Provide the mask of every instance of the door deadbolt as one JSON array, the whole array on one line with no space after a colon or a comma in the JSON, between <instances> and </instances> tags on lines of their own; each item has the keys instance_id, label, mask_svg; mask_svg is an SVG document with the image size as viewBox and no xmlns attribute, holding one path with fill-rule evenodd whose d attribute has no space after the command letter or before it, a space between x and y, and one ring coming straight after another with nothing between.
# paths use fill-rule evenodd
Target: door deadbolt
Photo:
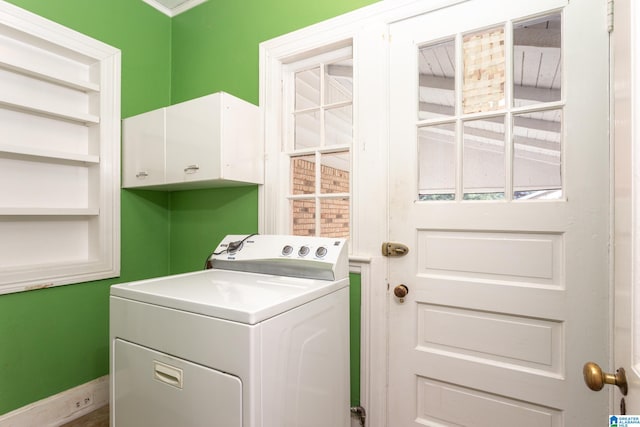
<instances>
[{"instance_id":1,"label":"door deadbolt","mask_svg":"<svg viewBox=\"0 0 640 427\"><path fill-rule=\"evenodd\" d=\"M389 242L384 242L381 249L384 256L389 257L400 257L406 255L409 251L409 247L401 243Z\"/></svg>"}]
</instances>

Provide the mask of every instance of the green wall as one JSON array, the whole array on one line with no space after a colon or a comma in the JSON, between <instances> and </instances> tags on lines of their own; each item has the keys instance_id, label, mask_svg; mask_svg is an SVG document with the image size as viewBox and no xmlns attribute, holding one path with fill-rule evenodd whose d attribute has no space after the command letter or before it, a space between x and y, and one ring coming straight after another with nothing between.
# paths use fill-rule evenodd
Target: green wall
<instances>
[{"instance_id":1,"label":"green wall","mask_svg":"<svg viewBox=\"0 0 640 427\"><path fill-rule=\"evenodd\" d=\"M375 2L374 0L325 0L317 1L305 0L210 0L201 5L173 18L172 99L174 103L219 91L227 92L253 103L258 104L258 43L292 31Z\"/></svg>"},{"instance_id":2,"label":"green wall","mask_svg":"<svg viewBox=\"0 0 640 427\"><path fill-rule=\"evenodd\" d=\"M207 256L214 250L219 242L228 234L250 234L258 232L258 220L257 216L258 202L257 186L225 188L213 190L205 190L179 191L170 193L170 209L171 221L170 240L171 244L170 273L175 274L202 269Z\"/></svg>"},{"instance_id":3,"label":"green wall","mask_svg":"<svg viewBox=\"0 0 640 427\"><path fill-rule=\"evenodd\" d=\"M167 274L169 255L169 199L166 193L145 191L121 191L121 277L112 280L72 285L0 296L0 414L4 413L102 376L108 373L108 300L109 284ZM9 0L14 4L116 47L122 50L122 113L124 117L171 104L171 20L141 1L123 0Z\"/></svg>"},{"instance_id":4,"label":"green wall","mask_svg":"<svg viewBox=\"0 0 640 427\"><path fill-rule=\"evenodd\" d=\"M350 372L351 370L350 386L351 406L360 406L360 370L361 366L360 361L361 349L360 345L361 331L361 275L350 273L350 290L349 294L350 302Z\"/></svg>"},{"instance_id":5,"label":"green wall","mask_svg":"<svg viewBox=\"0 0 640 427\"><path fill-rule=\"evenodd\" d=\"M11 3L84 34L121 49L122 53L122 116L126 117L171 104L171 19L139 0L6 0Z\"/></svg>"},{"instance_id":6,"label":"green wall","mask_svg":"<svg viewBox=\"0 0 640 427\"><path fill-rule=\"evenodd\" d=\"M172 193L122 190L121 195L121 278L0 296L0 415L104 375L108 373L108 287L115 283L199 269L207 255L224 235L230 233L249 233L257 231L257 186L228 189L198 190ZM254 103L258 101L258 43L291 31L373 2L369 0L326 0L319 2L302 2L298 0L211 0L171 20L140 0L8 0L9 2L116 47L122 50L122 118L213 92L223 90ZM359 276L352 276L352 315L357 324L359 309ZM358 324L352 337L353 364L358 362ZM357 402L357 377L351 397Z\"/></svg>"}]
</instances>

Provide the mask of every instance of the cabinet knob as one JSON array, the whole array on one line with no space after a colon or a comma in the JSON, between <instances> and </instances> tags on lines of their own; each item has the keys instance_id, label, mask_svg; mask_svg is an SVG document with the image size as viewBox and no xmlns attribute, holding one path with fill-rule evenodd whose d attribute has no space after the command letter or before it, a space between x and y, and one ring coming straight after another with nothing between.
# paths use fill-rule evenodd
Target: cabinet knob
<instances>
[{"instance_id":1,"label":"cabinet knob","mask_svg":"<svg viewBox=\"0 0 640 427\"><path fill-rule=\"evenodd\" d=\"M144 171L141 171L136 174L136 178L143 179L147 177L148 176L148 172Z\"/></svg>"},{"instance_id":2,"label":"cabinet knob","mask_svg":"<svg viewBox=\"0 0 640 427\"><path fill-rule=\"evenodd\" d=\"M190 174L196 173L199 169L199 166L197 165L188 165L184 170L185 173Z\"/></svg>"}]
</instances>

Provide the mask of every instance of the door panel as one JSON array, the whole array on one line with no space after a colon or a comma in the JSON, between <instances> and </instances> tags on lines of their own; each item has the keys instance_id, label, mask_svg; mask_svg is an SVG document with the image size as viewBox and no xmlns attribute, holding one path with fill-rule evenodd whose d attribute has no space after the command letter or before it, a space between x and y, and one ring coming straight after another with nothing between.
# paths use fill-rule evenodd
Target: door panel
<instances>
[{"instance_id":1,"label":"door panel","mask_svg":"<svg viewBox=\"0 0 640 427\"><path fill-rule=\"evenodd\" d=\"M390 288L403 283L410 291L402 300L390 293L389 398L389 426L494 426L515 418L520 426L577 426L605 422L608 411L607 395L592 392L583 385L582 366L586 360L608 361L608 173L608 41L604 5L596 1L550 1L528 2L469 1L390 25L390 241L405 243L411 248L407 256L389 259Z\"/></svg>"}]
</instances>

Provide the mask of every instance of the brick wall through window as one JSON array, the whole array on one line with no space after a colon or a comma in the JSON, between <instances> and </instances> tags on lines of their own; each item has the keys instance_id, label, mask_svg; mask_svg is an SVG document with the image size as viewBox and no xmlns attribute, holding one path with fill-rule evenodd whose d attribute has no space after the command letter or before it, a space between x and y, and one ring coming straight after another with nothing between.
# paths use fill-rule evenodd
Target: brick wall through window
<instances>
[{"instance_id":1,"label":"brick wall through window","mask_svg":"<svg viewBox=\"0 0 640 427\"><path fill-rule=\"evenodd\" d=\"M292 201L292 214L293 234L311 236L316 235L316 216L317 208L314 196L316 189L316 179L315 162L300 158L293 158L292 163L292 182L293 194L298 195L307 194L312 196L308 199L297 199ZM347 196L332 198L320 198L320 236L349 238L350 203ZM320 189L321 194L349 193L350 183L349 171L334 168L323 164L320 169L321 176Z\"/></svg>"}]
</instances>

